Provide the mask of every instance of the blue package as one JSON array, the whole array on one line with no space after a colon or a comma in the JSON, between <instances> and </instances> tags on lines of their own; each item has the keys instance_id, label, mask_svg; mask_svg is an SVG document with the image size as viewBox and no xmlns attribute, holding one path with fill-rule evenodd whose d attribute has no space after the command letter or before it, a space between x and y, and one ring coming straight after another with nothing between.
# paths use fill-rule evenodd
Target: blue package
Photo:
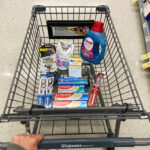
<instances>
[{"instance_id":1,"label":"blue package","mask_svg":"<svg viewBox=\"0 0 150 150\"><path fill-rule=\"evenodd\" d=\"M39 105L44 106L45 96L45 94L38 94L38 98L37 103Z\"/></svg>"},{"instance_id":2,"label":"blue package","mask_svg":"<svg viewBox=\"0 0 150 150\"><path fill-rule=\"evenodd\" d=\"M69 62L64 62L65 69L66 68L70 67L69 66Z\"/></svg>"},{"instance_id":3,"label":"blue package","mask_svg":"<svg viewBox=\"0 0 150 150\"><path fill-rule=\"evenodd\" d=\"M87 86L88 84L88 78L83 77L79 78L75 78L63 77L59 77L58 80L58 85L83 85Z\"/></svg>"},{"instance_id":4,"label":"blue package","mask_svg":"<svg viewBox=\"0 0 150 150\"><path fill-rule=\"evenodd\" d=\"M48 94L50 93L46 94L45 99L44 106L47 108L51 108L52 106L52 94Z\"/></svg>"},{"instance_id":5,"label":"blue package","mask_svg":"<svg viewBox=\"0 0 150 150\"><path fill-rule=\"evenodd\" d=\"M143 11L145 19L148 21L150 18L150 3L148 1L143 4L143 10L145 11Z\"/></svg>"},{"instance_id":6,"label":"blue package","mask_svg":"<svg viewBox=\"0 0 150 150\"><path fill-rule=\"evenodd\" d=\"M150 18L148 21L149 33L150 31Z\"/></svg>"},{"instance_id":7,"label":"blue package","mask_svg":"<svg viewBox=\"0 0 150 150\"><path fill-rule=\"evenodd\" d=\"M40 74L41 77L50 78L48 77L53 77L54 79L54 74Z\"/></svg>"}]
</instances>

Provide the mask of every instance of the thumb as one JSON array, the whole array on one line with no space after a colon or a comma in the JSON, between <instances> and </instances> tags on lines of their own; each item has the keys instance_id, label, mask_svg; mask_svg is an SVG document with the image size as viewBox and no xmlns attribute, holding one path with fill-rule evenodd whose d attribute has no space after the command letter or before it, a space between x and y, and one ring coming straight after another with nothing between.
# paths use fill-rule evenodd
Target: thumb
<instances>
[{"instance_id":1,"label":"thumb","mask_svg":"<svg viewBox=\"0 0 150 150\"><path fill-rule=\"evenodd\" d=\"M35 137L38 143L42 140L43 140L44 136L43 134L37 134Z\"/></svg>"}]
</instances>

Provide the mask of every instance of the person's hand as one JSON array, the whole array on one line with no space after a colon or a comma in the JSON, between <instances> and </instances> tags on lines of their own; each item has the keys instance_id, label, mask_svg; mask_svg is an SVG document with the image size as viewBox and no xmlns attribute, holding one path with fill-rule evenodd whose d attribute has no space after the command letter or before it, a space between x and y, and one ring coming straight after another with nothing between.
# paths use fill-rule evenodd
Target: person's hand
<instances>
[{"instance_id":1,"label":"person's hand","mask_svg":"<svg viewBox=\"0 0 150 150\"><path fill-rule=\"evenodd\" d=\"M43 134L21 134L16 136L12 139L11 143L16 144L21 146L26 150L38 150L38 144L43 138L44 137Z\"/></svg>"}]
</instances>

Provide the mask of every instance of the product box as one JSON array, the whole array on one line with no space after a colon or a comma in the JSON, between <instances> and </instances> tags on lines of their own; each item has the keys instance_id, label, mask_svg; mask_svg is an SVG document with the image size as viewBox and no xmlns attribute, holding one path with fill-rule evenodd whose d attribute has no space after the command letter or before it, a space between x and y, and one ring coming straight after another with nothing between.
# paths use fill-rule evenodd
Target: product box
<instances>
[{"instance_id":1,"label":"product box","mask_svg":"<svg viewBox=\"0 0 150 150\"><path fill-rule=\"evenodd\" d=\"M69 76L72 77L82 77L82 58L81 57L71 56L70 55L69 62Z\"/></svg>"},{"instance_id":2,"label":"product box","mask_svg":"<svg viewBox=\"0 0 150 150\"><path fill-rule=\"evenodd\" d=\"M86 108L87 106L87 101L53 101L53 108Z\"/></svg>"},{"instance_id":3,"label":"product box","mask_svg":"<svg viewBox=\"0 0 150 150\"><path fill-rule=\"evenodd\" d=\"M78 100L83 101L87 101L88 99L88 93L55 93L55 100L75 100L80 101Z\"/></svg>"},{"instance_id":4,"label":"product box","mask_svg":"<svg viewBox=\"0 0 150 150\"><path fill-rule=\"evenodd\" d=\"M58 80L58 85L83 85L87 86L88 84L88 78L87 77L75 78L63 77L59 77Z\"/></svg>"},{"instance_id":5,"label":"product box","mask_svg":"<svg viewBox=\"0 0 150 150\"><path fill-rule=\"evenodd\" d=\"M84 93L84 85L58 85L58 93Z\"/></svg>"}]
</instances>

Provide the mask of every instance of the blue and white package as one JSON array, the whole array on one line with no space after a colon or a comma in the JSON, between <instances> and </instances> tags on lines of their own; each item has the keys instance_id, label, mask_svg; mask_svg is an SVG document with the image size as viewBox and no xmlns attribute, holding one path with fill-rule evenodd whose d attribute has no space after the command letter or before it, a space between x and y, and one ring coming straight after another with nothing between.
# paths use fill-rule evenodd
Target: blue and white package
<instances>
[{"instance_id":1,"label":"blue and white package","mask_svg":"<svg viewBox=\"0 0 150 150\"><path fill-rule=\"evenodd\" d=\"M147 21L150 19L150 3L149 2L145 2L143 6L144 12L144 16Z\"/></svg>"},{"instance_id":2,"label":"blue and white package","mask_svg":"<svg viewBox=\"0 0 150 150\"><path fill-rule=\"evenodd\" d=\"M51 108L52 106L52 94L54 79L54 75L52 74L43 74L39 75L41 76L39 88L39 90L37 102L38 105L45 106L47 108Z\"/></svg>"},{"instance_id":3,"label":"blue and white package","mask_svg":"<svg viewBox=\"0 0 150 150\"><path fill-rule=\"evenodd\" d=\"M58 80L58 85L83 85L87 86L88 84L88 78L87 77L75 78L63 77L59 77Z\"/></svg>"},{"instance_id":4,"label":"blue and white package","mask_svg":"<svg viewBox=\"0 0 150 150\"><path fill-rule=\"evenodd\" d=\"M45 100L44 105L46 108L51 108L52 106L52 94L46 94L45 96Z\"/></svg>"},{"instance_id":5,"label":"blue and white package","mask_svg":"<svg viewBox=\"0 0 150 150\"><path fill-rule=\"evenodd\" d=\"M43 106L44 106L45 96L45 94L40 93L39 95L38 93L38 97L37 104Z\"/></svg>"},{"instance_id":6,"label":"blue and white package","mask_svg":"<svg viewBox=\"0 0 150 150\"><path fill-rule=\"evenodd\" d=\"M54 78L54 74L40 74L41 77L47 78L51 77Z\"/></svg>"}]
</instances>

